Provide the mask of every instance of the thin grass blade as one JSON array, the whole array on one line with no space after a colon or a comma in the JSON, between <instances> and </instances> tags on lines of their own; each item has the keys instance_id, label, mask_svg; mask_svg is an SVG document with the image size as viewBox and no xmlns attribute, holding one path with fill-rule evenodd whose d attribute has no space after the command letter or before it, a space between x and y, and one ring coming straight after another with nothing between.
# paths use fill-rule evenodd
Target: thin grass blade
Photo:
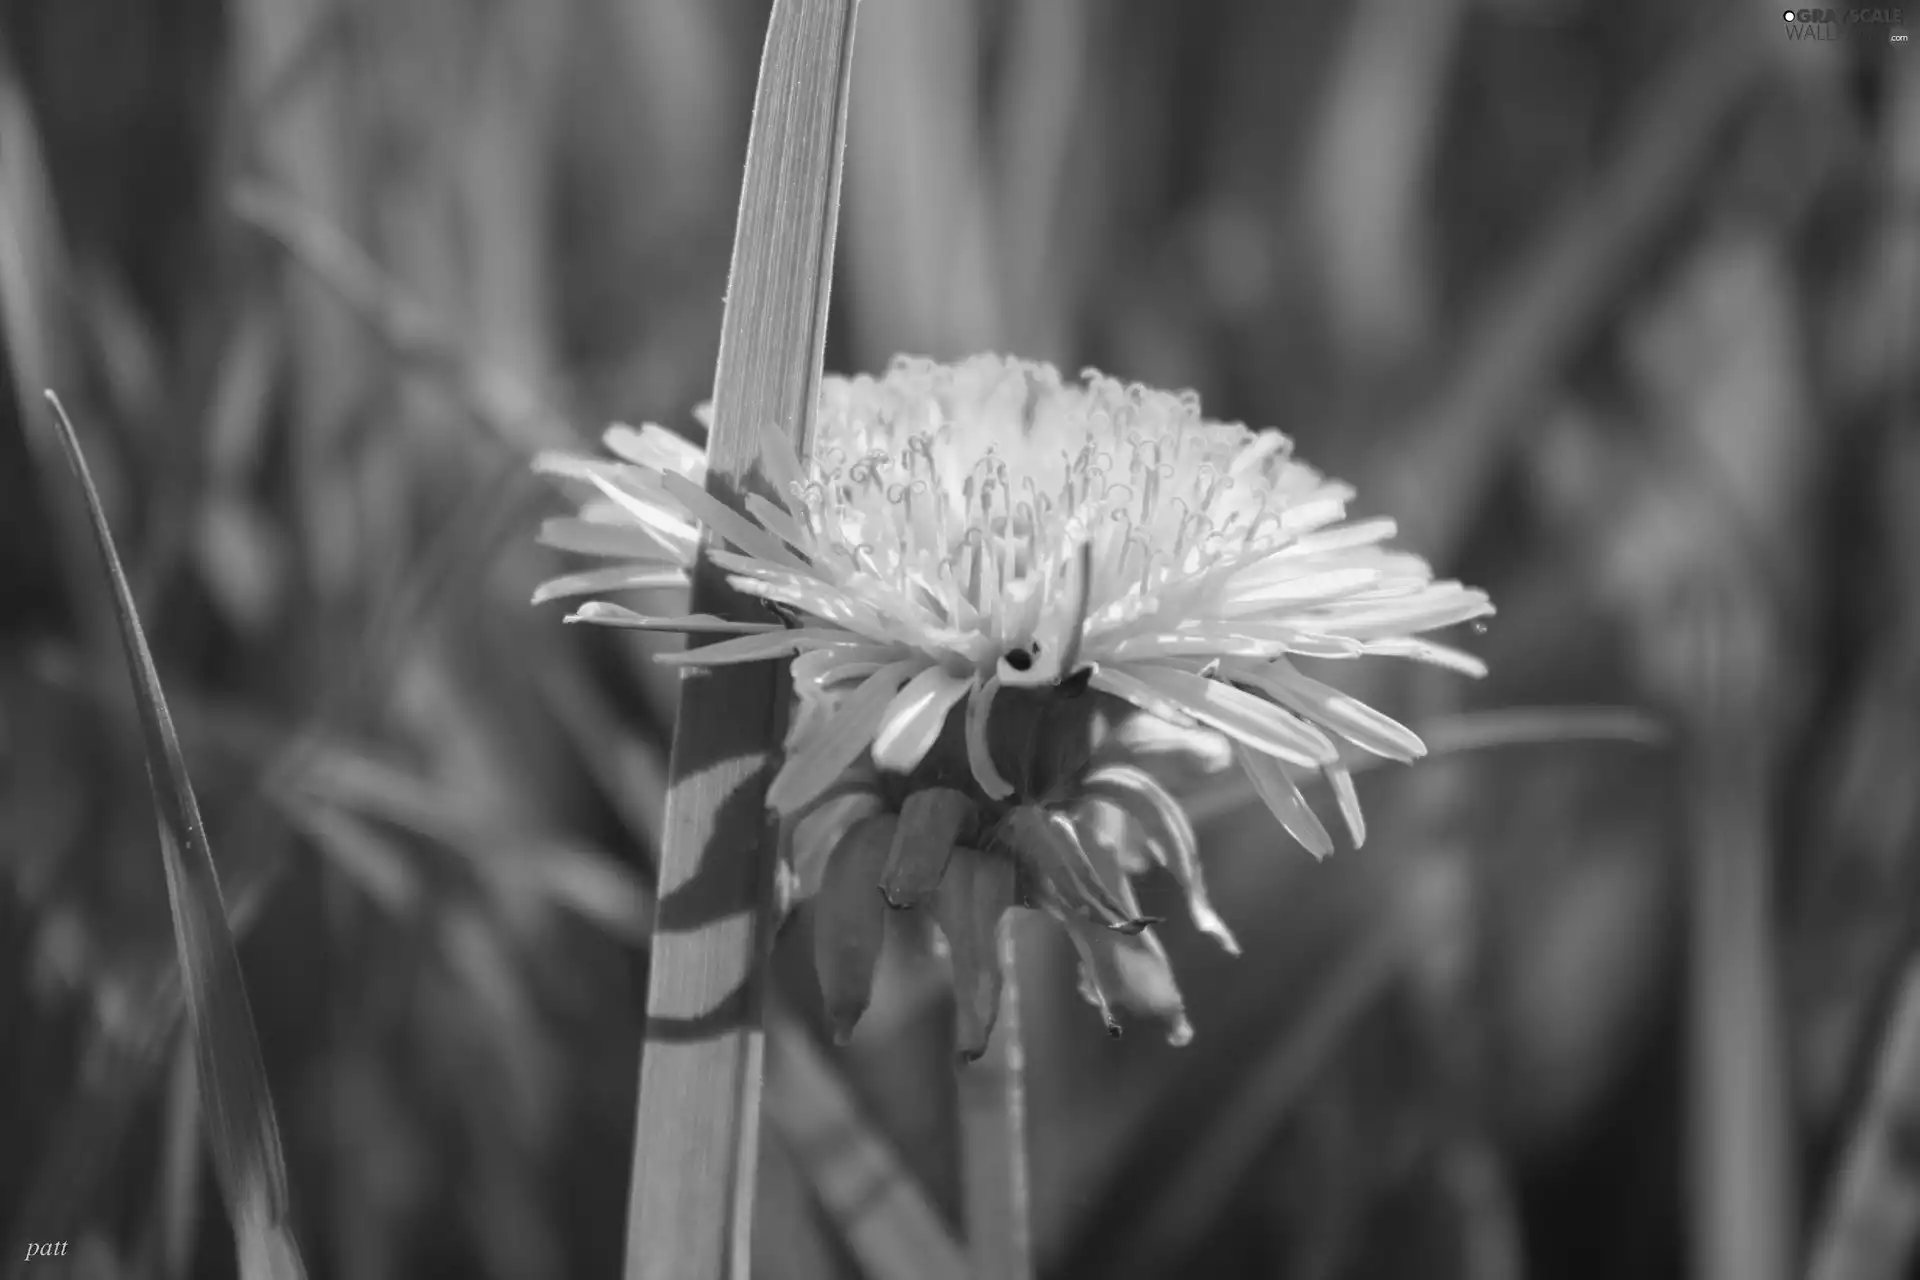
<instances>
[{"instance_id":1,"label":"thin grass blade","mask_svg":"<svg viewBox=\"0 0 1920 1280\"><path fill-rule=\"evenodd\" d=\"M748 1275L764 1049L765 969L775 922L775 847L764 807L769 768L782 738L790 688L781 663L750 670L687 674L683 680L672 748L630 1192L626 1273L630 1280L715 1280ZM775 0L769 22L748 145L716 374L706 491L737 511L750 491L775 497L764 456L771 433L784 433L794 454L805 457L823 357L857 0ZM693 575L691 610L736 618L763 618L760 606L732 591L703 548Z\"/></svg>"},{"instance_id":2,"label":"thin grass blade","mask_svg":"<svg viewBox=\"0 0 1920 1280\"><path fill-rule=\"evenodd\" d=\"M68 461L84 490L94 535L112 587L116 615L133 686L156 809L178 959L209 1144L236 1237L242 1280L294 1280L305 1275L291 1231L286 1176L278 1128L240 967L211 852L163 692L104 513L73 428L57 398L50 394Z\"/></svg>"},{"instance_id":3,"label":"thin grass blade","mask_svg":"<svg viewBox=\"0 0 1920 1280\"><path fill-rule=\"evenodd\" d=\"M870 1280L966 1280L970 1273L957 1245L910 1173L875 1131L835 1066L792 1013L778 1010L769 1020L773 1046L768 1070L767 1101L780 1137L806 1175L814 1193Z\"/></svg>"},{"instance_id":4,"label":"thin grass blade","mask_svg":"<svg viewBox=\"0 0 1920 1280\"><path fill-rule=\"evenodd\" d=\"M1406 973L1409 959L1422 946L1413 909L1420 897L1401 867L1352 859L1333 874L1315 874L1301 890L1309 899L1279 946L1264 955L1265 977L1237 983L1214 1017L1215 1029L1187 1052L1203 1055L1164 1078L1145 1112L1154 1119L1140 1127L1114 1165L1115 1179L1085 1210L1086 1229L1065 1252L1061 1274L1099 1275L1107 1280L1137 1280L1182 1273L1180 1264L1218 1221L1218 1206L1231 1202L1276 1138L1362 1024Z\"/></svg>"},{"instance_id":5,"label":"thin grass blade","mask_svg":"<svg viewBox=\"0 0 1920 1280\"><path fill-rule=\"evenodd\" d=\"M1610 743L1648 747L1660 746L1669 739L1665 724L1647 712L1625 707L1544 706L1458 714L1414 726L1433 758L1461 752L1530 745L1562 745ZM1238 772L1202 790L1183 804L1189 819L1198 827L1261 802L1249 778ZM1350 773L1359 773L1391 762L1358 750L1343 751L1341 765Z\"/></svg>"},{"instance_id":6,"label":"thin grass blade","mask_svg":"<svg viewBox=\"0 0 1920 1280\"><path fill-rule=\"evenodd\" d=\"M1416 418L1380 438L1372 448L1375 471L1354 476L1358 488L1398 520L1402 540L1438 563L1451 563L1502 459L1527 419L1526 409L1619 300L1642 262L1714 169L1706 161L1730 122L1764 83L1768 60L1748 5L1715 5L1713 22L1678 53L1646 92L1614 162L1517 263L1461 346L1447 381Z\"/></svg>"},{"instance_id":7,"label":"thin grass blade","mask_svg":"<svg viewBox=\"0 0 1920 1280\"><path fill-rule=\"evenodd\" d=\"M1808 1271L1811 1280L1896 1280L1908 1270L1920 1232L1920 1178L1902 1152L1903 1135L1920 1128L1920 959L1908 962L1875 1060L1872 1084L1849 1134L1829 1198L1820 1217Z\"/></svg>"},{"instance_id":8,"label":"thin grass blade","mask_svg":"<svg viewBox=\"0 0 1920 1280\"><path fill-rule=\"evenodd\" d=\"M203 1210L202 1173L205 1145L200 1120L196 1058L191 1051L179 1051L168 1083L160 1180L155 1221L161 1280L184 1280L189 1276L197 1233Z\"/></svg>"}]
</instances>

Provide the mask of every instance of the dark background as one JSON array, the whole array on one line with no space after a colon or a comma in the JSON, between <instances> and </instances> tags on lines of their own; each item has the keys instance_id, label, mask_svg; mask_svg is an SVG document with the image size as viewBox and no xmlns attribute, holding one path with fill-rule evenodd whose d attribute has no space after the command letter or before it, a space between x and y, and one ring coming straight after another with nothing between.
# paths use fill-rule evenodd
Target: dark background
<instances>
[{"instance_id":1,"label":"dark background","mask_svg":"<svg viewBox=\"0 0 1920 1280\"><path fill-rule=\"evenodd\" d=\"M1566 0L867 0L862 9L828 369L874 371L896 350L948 357L994 348L1201 392L1214 416L1281 427L1443 570L1492 591L1488 681L1376 670L1356 689L1404 720L1553 705L1642 707L1670 729L1664 747L1582 742L1461 752L1361 779L1372 838L1317 867L1242 793L1210 792L1203 833L1216 901L1248 949L1233 962L1177 922L1165 930L1198 1032L1189 1048L1101 1035L1057 934L1034 930L1027 981L1037 1248L1050 1276L1547 1278L1707 1276L1686 1245L1721 1229L1763 1240L1769 1275L1797 1272L1867 1085L1912 928L1920 763L1920 51L1871 39L1791 43L1765 4ZM588 441L611 418L676 424L708 394L764 6L747 0L0 0L0 1090L0 1218L10 1239L68 1238L63 1274L139 1278L229 1274L232 1246L197 1137L191 1076L163 989L173 956L150 802L95 561L38 392L57 386L74 413L140 601L221 863L284 1131L301 1240L316 1278L614 1276L622 1253L646 913L674 686L631 637L569 629L525 600L552 565L531 534L561 503L524 465L535 448ZM957 1200L943 982L898 945L875 1008L839 1061L854 1097L949 1215ZM850 1275L842 1231L770 1120L755 1270L769 1277Z\"/></svg>"}]
</instances>

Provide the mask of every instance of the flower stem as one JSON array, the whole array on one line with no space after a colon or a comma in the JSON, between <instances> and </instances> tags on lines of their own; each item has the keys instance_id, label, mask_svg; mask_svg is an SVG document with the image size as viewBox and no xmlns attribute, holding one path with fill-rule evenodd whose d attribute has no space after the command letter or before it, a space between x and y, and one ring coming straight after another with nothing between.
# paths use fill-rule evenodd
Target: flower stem
<instances>
[{"instance_id":1,"label":"flower stem","mask_svg":"<svg viewBox=\"0 0 1920 1280\"><path fill-rule=\"evenodd\" d=\"M999 939L1001 963L1006 976L996 1027L985 1054L978 1062L958 1068L959 1109L962 1132L965 1225L971 1273L978 1280L1026 1280L1033 1275L1025 1117L1024 1068L1015 922L1010 916L1002 921Z\"/></svg>"}]
</instances>

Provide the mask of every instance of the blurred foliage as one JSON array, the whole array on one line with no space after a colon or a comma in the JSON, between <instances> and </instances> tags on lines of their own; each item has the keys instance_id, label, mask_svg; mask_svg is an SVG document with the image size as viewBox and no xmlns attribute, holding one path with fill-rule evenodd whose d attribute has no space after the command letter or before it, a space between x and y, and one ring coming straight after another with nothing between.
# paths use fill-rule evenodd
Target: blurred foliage
<instances>
[{"instance_id":1,"label":"blurred foliage","mask_svg":"<svg viewBox=\"0 0 1920 1280\"><path fill-rule=\"evenodd\" d=\"M1575 745L1467 754L1363 778L1370 844L1315 867L1253 806L1222 804L1203 832L1217 899L1248 952L1235 962L1169 925L1198 1037L1187 1049L1106 1037L1074 994L1068 955L1037 932L1027 950L1036 1238L1050 1275L1472 1278L1690 1275L1688 1235L1768 1240L1767 1273L1793 1271L1866 1081L1911 937L1920 848L1920 417L1920 64L1908 46L1782 41L1778 11L1743 0L1359 0L1350 7L1250 0L868 0L860 27L830 369L995 347L1201 391L1213 414L1282 427L1447 570L1494 592L1487 684L1377 669L1369 696L1408 719L1542 702L1652 705L1677 729L1670 751ZM555 504L525 472L528 453L619 418L685 424L708 389L764 5L746 0L175 0L0 0L0 1103L0 1218L12 1239L69 1239L75 1276L217 1276L232 1267L194 1120L151 811L124 682L38 392L57 385L79 421L175 710L239 929L309 1263L339 1277L613 1275L621 1258L649 878L673 685L634 639L565 629L525 600L548 566L530 533ZM865 1117L941 1215L958 1212L946 1009L926 962L897 946L857 1043L774 1087L757 1267L769 1276L837 1275L904 1238L835 1228L861 1205L808 1136ZM783 976L793 1009L816 1016L810 978ZM807 974L804 912L782 942Z\"/></svg>"}]
</instances>

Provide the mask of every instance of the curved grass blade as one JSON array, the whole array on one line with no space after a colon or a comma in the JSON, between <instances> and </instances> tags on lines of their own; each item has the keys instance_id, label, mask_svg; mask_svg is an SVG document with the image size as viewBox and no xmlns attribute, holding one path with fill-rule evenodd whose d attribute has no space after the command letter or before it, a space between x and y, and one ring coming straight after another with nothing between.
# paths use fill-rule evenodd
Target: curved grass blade
<instances>
[{"instance_id":1,"label":"curved grass blade","mask_svg":"<svg viewBox=\"0 0 1920 1280\"><path fill-rule=\"evenodd\" d=\"M1275 1136L1312 1099L1315 1082L1325 1078L1357 1031L1389 995L1421 943L1411 906L1420 899L1403 867L1380 860L1353 859L1306 878L1288 916L1294 927L1277 933L1273 950L1260 953L1263 973L1230 986L1211 1020L1215 1029L1182 1054L1198 1053L1158 1081L1142 1104L1143 1121L1114 1158L1107 1187L1089 1190L1081 1228L1061 1254L1060 1274L1097 1275L1107 1280L1139 1280L1184 1273L1181 1267L1274 1144Z\"/></svg>"},{"instance_id":2,"label":"curved grass blade","mask_svg":"<svg viewBox=\"0 0 1920 1280\"><path fill-rule=\"evenodd\" d=\"M780 1138L811 1184L813 1192L870 1280L967 1280L968 1265L940 1216L884 1139L876 1132L830 1057L815 1043L793 1011L778 1005L769 1014L770 1053L766 1086L766 1104Z\"/></svg>"},{"instance_id":3,"label":"curved grass blade","mask_svg":"<svg viewBox=\"0 0 1920 1280\"><path fill-rule=\"evenodd\" d=\"M1583 743L1612 743L1649 747L1662 745L1668 737L1665 725L1646 712L1624 707L1539 706L1466 713L1439 718L1413 727L1427 745L1429 758L1460 752L1529 745L1571 745ZM1193 824L1199 827L1261 802L1248 778L1237 772L1190 797L1183 806ZM1389 762L1354 748L1342 751L1341 764L1350 773L1359 773ZM1302 783L1325 776L1317 772Z\"/></svg>"},{"instance_id":4,"label":"curved grass blade","mask_svg":"<svg viewBox=\"0 0 1920 1280\"><path fill-rule=\"evenodd\" d=\"M210 848L160 683L100 501L72 426L57 397L49 392L67 459L84 492L96 541L112 587L116 616L134 691L156 811L177 953L210 1148L235 1234L242 1280L294 1280L305 1275L290 1228L287 1184L278 1129L240 968Z\"/></svg>"},{"instance_id":5,"label":"curved grass blade","mask_svg":"<svg viewBox=\"0 0 1920 1280\"><path fill-rule=\"evenodd\" d=\"M1850 1133L1819 1222L1807 1274L1814 1280L1895 1280L1908 1269L1920 1228L1920 1182L1910 1158L1902 1155L1903 1133L1913 1132L1920 1116L1920 959L1908 962L1875 1058L1872 1083Z\"/></svg>"},{"instance_id":6,"label":"curved grass blade","mask_svg":"<svg viewBox=\"0 0 1920 1280\"><path fill-rule=\"evenodd\" d=\"M1647 712L1628 707L1584 706L1540 706L1509 708L1458 715L1431 722L1421 730L1432 755L1519 745L1567 745L1584 742L1611 742L1644 746L1662 746L1669 738L1665 724Z\"/></svg>"}]
</instances>

